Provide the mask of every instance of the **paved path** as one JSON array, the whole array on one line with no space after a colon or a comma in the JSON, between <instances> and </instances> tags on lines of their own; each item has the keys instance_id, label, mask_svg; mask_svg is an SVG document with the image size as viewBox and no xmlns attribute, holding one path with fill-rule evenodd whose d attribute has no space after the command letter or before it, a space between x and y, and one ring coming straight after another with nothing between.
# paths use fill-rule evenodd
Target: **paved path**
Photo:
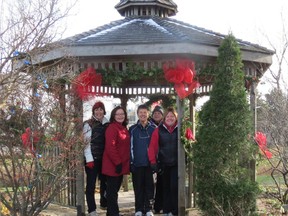
<instances>
[{"instance_id":1,"label":"paved path","mask_svg":"<svg viewBox=\"0 0 288 216\"><path fill-rule=\"evenodd\" d=\"M118 200L119 204L120 212L126 216L134 215L134 205L134 194L133 190L129 190L128 192L119 192L119 195ZM53 204L50 204L47 209L42 212L40 216L76 216L77 214L76 209L67 207L65 207ZM100 216L102 216L106 215L106 211L98 208L97 211L98 212ZM99 200L100 196L99 193L95 193L96 199L96 203L98 207L99 205ZM87 213L87 205L86 208L86 212L84 213Z\"/></svg>"},{"instance_id":2,"label":"paved path","mask_svg":"<svg viewBox=\"0 0 288 216\"><path fill-rule=\"evenodd\" d=\"M128 192L119 191L118 203L119 202L120 213L124 215L125 216L134 216L135 213L134 208L134 194L133 190L129 190ZM73 208L65 207L53 204L50 204L48 208L41 213L40 216L77 216L77 213L75 208ZM197 209L190 209L189 213L186 215L193 216L199 216L201 215ZM97 211L99 214L99 216L106 216L106 212L105 210L97 209ZM98 207L99 205L99 201L100 197L99 193L95 193L96 199L96 203ZM87 205L85 213L87 214ZM163 215L161 214L154 215L157 216Z\"/></svg>"}]
</instances>

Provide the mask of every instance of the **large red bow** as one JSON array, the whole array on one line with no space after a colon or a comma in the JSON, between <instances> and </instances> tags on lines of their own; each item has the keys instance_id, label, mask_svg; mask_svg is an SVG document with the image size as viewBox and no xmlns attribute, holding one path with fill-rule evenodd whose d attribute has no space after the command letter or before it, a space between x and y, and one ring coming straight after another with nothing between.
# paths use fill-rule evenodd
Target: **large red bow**
<instances>
[{"instance_id":1,"label":"large red bow","mask_svg":"<svg viewBox=\"0 0 288 216\"><path fill-rule=\"evenodd\" d=\"M178 60L174 61L176 62L176 66L174 67L170 67L166 64L163 66L164 76L167 81L170 82L174 83L174 88L180 99L182 99L193 93L194 90L200 86L200 83L196 80L194 79L196 75L195 66L194 61L176 59Z\"/></svg>"},{"instance_id":2,"label":"large red bow","mask_svg":"<svg viewBox=\"0 0 288 216\"><path fill-rule=\"evenodd\" d=\"M102 77L101 74L97 74L94 68L90 67L88 68L77 76L74 80L74 88L78 96L83 100L89 100L89 98L97 95L97 93L95 89L92 89L96 86L101 86L102 81Z\"/></svg>"},{"instance_id":3,"label":"large red bow","mask_svg":"<svg viewBox=\"0 0 288 216\"><path fill-rule=\"evenodd\" d=\"M267 146L267 142L266 135L261 132L256 132L255 137L256 138L254 138L259 147L259 148L264 155L269 159L273 158L272 157L272 153L268 150Z\"/></svg>"}]
</instances>

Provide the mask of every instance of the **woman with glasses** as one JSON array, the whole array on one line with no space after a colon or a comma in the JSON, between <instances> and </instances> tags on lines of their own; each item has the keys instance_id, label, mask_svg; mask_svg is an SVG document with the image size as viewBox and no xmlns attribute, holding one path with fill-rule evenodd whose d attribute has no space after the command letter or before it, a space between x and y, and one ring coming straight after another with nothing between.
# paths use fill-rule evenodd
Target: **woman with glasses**
<instances>
[{"instance_id":1,"label":"woman with glasses","mask_svg":"<svg viewBox=\"0 0 288 216\"><path fill-rule=\"evenodd\" d=\"M103 156L102 167L102 172L106 177L107 187L106 191L107 205L107 216L119 216L118 195L123 179L123 175L129 174L130 150L130 137L129 132L127 128L128 120L126 111L122 107L118 106L112 110L110 118L110 123L106 130L105 137L105 148Z\"/></svg>"}]
</instances>

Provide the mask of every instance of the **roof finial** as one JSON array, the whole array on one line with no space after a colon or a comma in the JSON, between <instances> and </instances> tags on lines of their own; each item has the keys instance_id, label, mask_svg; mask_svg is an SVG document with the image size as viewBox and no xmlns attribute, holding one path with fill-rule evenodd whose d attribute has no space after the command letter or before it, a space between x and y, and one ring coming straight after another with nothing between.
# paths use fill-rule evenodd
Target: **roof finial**
<instances>
[{"instance_id":1,"label":"roof finial","mask_svg":"<svg viewBox=\"0 0 288 216\"><path fill-rule=\"evenodd\" d=\"M168 17L173 16L178 12L177 9L177 5L171 0L150 0L146 1L142 0L120 0L120 4L119 2L115 7L117 9L121 16L127 17L144 16L149 16Z\"/></svg>"}]
</instances>

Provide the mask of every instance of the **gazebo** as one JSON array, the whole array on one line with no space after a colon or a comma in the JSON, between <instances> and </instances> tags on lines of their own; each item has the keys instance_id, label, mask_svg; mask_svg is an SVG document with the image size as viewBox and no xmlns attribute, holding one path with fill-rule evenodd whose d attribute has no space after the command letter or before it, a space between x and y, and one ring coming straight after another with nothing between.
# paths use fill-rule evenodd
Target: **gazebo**
<instances>
[{"instance_id":1,"label":"gazebo","mask_svg":"<svg viewBox=\"0 0 288 216\"><path fill-rule=\"evenodd\" d=\"M177 14L177 5L171 0L121 0L115 7L124 18L60 41L60 46L46 53L41 61L48 64L56 61L66 56L71 56L76 60L70 68L73 73L77 74L89 67L93 67L97 72L101 72L103 77L103 86L92 88L91 91L108 94L121 100L121 105L125 108L129 98L137 96L147 96L155 94L168 95L175 94L174 87L163 78L161 67L166 63L173 65L176 59L187 59L194 62L201 87L197 88L189 97L190 103L190 119L194 123L195 103L197 97L209 94L214 80L209 74L215 65L218 54L218 48L225 37L225 35L202 28L170 18ZM241 49L245 75L250 78L255 77L260 78L272 63L272 51L259 45L236 39ZM179 160L179 207L179 214L184 215L185 208L191 206L193 190L193 166L189 165L189 187L187 199L185 189L185 167L184 154L181 149ZM75 197L73 205L80 206L80 211L84 212L84 174L78 174L75 188L72 192ZM255 97L255 88L258 83L253 83L249 88L251 106L256 120ZM177 103L179 111L181 112L182 102L178 98Z\"/></svg>"}]
</instances>

